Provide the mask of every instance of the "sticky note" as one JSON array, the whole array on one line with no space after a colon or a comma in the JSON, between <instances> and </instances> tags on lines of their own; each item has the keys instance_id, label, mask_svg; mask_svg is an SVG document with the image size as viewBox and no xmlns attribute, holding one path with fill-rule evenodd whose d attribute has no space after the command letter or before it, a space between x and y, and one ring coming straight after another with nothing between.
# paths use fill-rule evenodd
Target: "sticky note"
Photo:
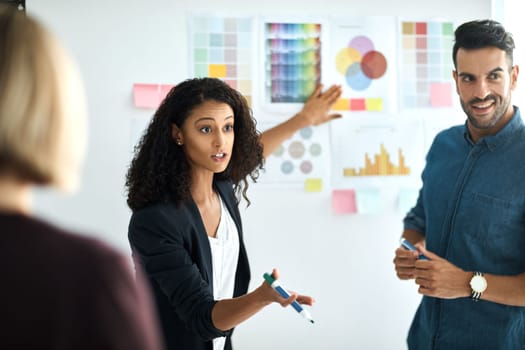
<instances>
[{"instance_id":1,"label":"sticky note","mask_svg":"<svg viewBox=\"0 0 525 350\"><path fill-rule=\"evenodd\" d=\"M322 179L318 178L309 178L305 180L305 188L306 192L321 192L322 190Z\"/></svg>"},{"instance_id":2,"label":"sticky note","mask_svg":"<svg viewBox=\"0 0 525 350\"><path fill-rule=\"evenodd\" d=\"M158 84L133 84L133 93L134 103L136 107L145 108L157 108L159 104L159 89Z\"/></svg>"},{"instance_id":3,"label":"sticky note","mask_svg":"<svg viewBox=\"0 0 525 350\"><path fill-rule=\"evenodd\" d=\"M335 214L355 214L357 211L355 192L353 189L341 189L337 190L333 190L332 195L332 208Z\"/></svg>"},{"instance_id":4,"label":"sticky note","mask_svg":"<svg viewBox=\"0 0 525 350\"><path fill-rule=\"evenodd\" d=\"M159 102L162 102L165 98L166 96L171 90L175 85L163 84L161 84L160 87L159 98Z\"/></svg>"},{"instance_id":5,"label":"sticky note","mask_svg":"<svg viewBox=\"0 0 525 350\"><path fill-rule=\"evenodd\" d=\"M402 214L406 214L411 208L415 206L418 197L419 191L416 189L411 189L405 188L407 189L400 189L398 196L398 203L397 208L398 206L398 212Z\"/></svg>"},{"instance_id":6,"label":"sticky note","mask_svg":"<svg viewBox=\"0 0 525 350\"><path fill-rule=\"evenodd\" d=\"M135 83L133 86L133 90L134 106L141 108L147 108L156 109L164 99L167 94L171 89L175 85L165 84L152 84Z\"/></svg>"},{"instance_id":7,"label":"sticky note","mask_svg":"<svg viewBox=\"0 0 525 350\"><path fill-rule=\"evenodd\" d=\"M381 197L381 193L379 189L371 188L367 189L357 189L356 194L357 212L360 214L369 214L378 213L382 211L383 205Z\"/></svg>"}]
</instances>

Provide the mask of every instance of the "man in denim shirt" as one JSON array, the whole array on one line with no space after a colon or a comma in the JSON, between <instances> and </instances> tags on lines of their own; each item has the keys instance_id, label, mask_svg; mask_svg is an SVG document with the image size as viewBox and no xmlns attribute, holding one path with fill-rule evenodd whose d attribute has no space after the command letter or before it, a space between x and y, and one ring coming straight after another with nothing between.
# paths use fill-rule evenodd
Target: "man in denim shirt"
<instances>
[{"instance_id":1,"label":"man in denim shirt","mask_svg":"<svg viewBox=\"0 0 525 350\"><path fill-rule=\"evenodd\" d=\"M462 108L467 116L466 124L441 131L435 138L426 158L426 166L422 174L423 185L416 204L405 217L403 237L416 245L418 251L410 251L401 247L395 250L394 264L398 278L403 280L414 279L423 297L412 323L407 340L410 349L525 349L525 128L518 108L512 105L511 92L515 89L519 70L513 63L514 40L501 24L491 20L480 20L464 23L456 29L453 53L455 69L453 73ZM417 259L421 253L428 259Z\"/></svg>"}]
</instances>

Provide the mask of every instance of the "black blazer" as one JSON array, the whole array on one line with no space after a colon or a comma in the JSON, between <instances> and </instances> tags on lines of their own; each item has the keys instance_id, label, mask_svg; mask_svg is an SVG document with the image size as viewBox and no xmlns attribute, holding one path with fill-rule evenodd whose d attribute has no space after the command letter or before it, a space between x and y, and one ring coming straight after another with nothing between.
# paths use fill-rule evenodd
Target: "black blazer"
<instances>
[{"instance_id":1,"label":"black blazer","mask_svg":"<svg viewBox=\"0 0 525 350\"><path fill-rule=\"evenodd\" d=\"M128 236L135 262L141 264L145 270L153 289L165 339L168 349L213 350L212 339L221 336L227 336L226 350L231 349L231 335L233 331L223 332L215 328L211 319L211 311L216 302L213 296L213 280L211 251L207 234L195 201L190 200L180 205L173 203L158 203L133 212L129 225ZM243 239L241 219L231 182L215 181L214 186L225 203L239 231L240 251L235 280L234 297L247 293L250 278L249 264Z\"/></svg>"}]
</instances>

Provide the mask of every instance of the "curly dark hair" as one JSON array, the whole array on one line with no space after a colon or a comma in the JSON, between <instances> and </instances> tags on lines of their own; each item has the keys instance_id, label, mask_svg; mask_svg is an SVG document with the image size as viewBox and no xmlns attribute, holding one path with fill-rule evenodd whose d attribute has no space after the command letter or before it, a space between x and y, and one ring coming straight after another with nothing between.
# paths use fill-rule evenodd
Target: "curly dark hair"
<instances>
[{"instance_id":1,"label":"curly dark hair","mask_svg":"<svg viewBox=\"0 0 525 350\"><path fill-rule=\"evenodd\" d=\"M235 136L231 160L223 172L214 174L214 180L230 180L239 201L241 194L250 205L246 194L248 187L248 176L255 182L264 164L263 149L259 139L260 134L256 129L256 122L245 98L237 91L218 78L192 78L184 81L172 88L155 113L147 129L135 147L134 155L126 176L127 204L133 211L154 203L172 201L179 203L191 198L190 188L191 182L191 167L181 147L177 146L172 136L172 123L181 128L193 109L205 102L211 100L225 103L232 108L234 115L234 132Z\"/></svg>"},{"instance_id":2,"label":"curly dark hair","mask_svg":"<svg viewBox=\"0 0 525 350\"><path fill-rule=\"evenodd\" d=\"M457 53L460 48L469 50L472 49L478 49L493 46L505 51L510 67L513 67L513 52L515 45L512 34L506 31L502 24L496 21L488 19L476 20L464 23L455 30L455 43L454 43L452 55L454 66L457 67Z\"/></svg>"}]
</instances>

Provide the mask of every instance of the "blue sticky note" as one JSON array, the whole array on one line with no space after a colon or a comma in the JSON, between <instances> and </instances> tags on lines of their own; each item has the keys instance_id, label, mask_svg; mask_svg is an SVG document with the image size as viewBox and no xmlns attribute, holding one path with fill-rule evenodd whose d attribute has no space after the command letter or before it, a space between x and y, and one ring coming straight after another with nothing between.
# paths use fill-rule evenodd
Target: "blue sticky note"
<instances>
[{"instance_id":1,"label":"blue sticky note","mask_svg":"<svg viewBox=\"0 0 525 350\"><path fill-rule=\"evenodd\" d=\"M366 189L356 189L355 196L356 196L357 212L360 214L372 214L381 212L383 209L383 203L380 190L376 188L370 188Z\"/></svg>"},{"instance_id":2,"label":"blue sticky note","mask_svg":"<svg viewBox=\"0 0 525 350\"><path fill-rule=\"evenodd\" d=\"M398 212L402 214L406 214L411 208L415 206L418 196L419 191L416 189L412 189L407 188L403 189L400 189L398 197Z\"/></svg>"}]
</instances>

